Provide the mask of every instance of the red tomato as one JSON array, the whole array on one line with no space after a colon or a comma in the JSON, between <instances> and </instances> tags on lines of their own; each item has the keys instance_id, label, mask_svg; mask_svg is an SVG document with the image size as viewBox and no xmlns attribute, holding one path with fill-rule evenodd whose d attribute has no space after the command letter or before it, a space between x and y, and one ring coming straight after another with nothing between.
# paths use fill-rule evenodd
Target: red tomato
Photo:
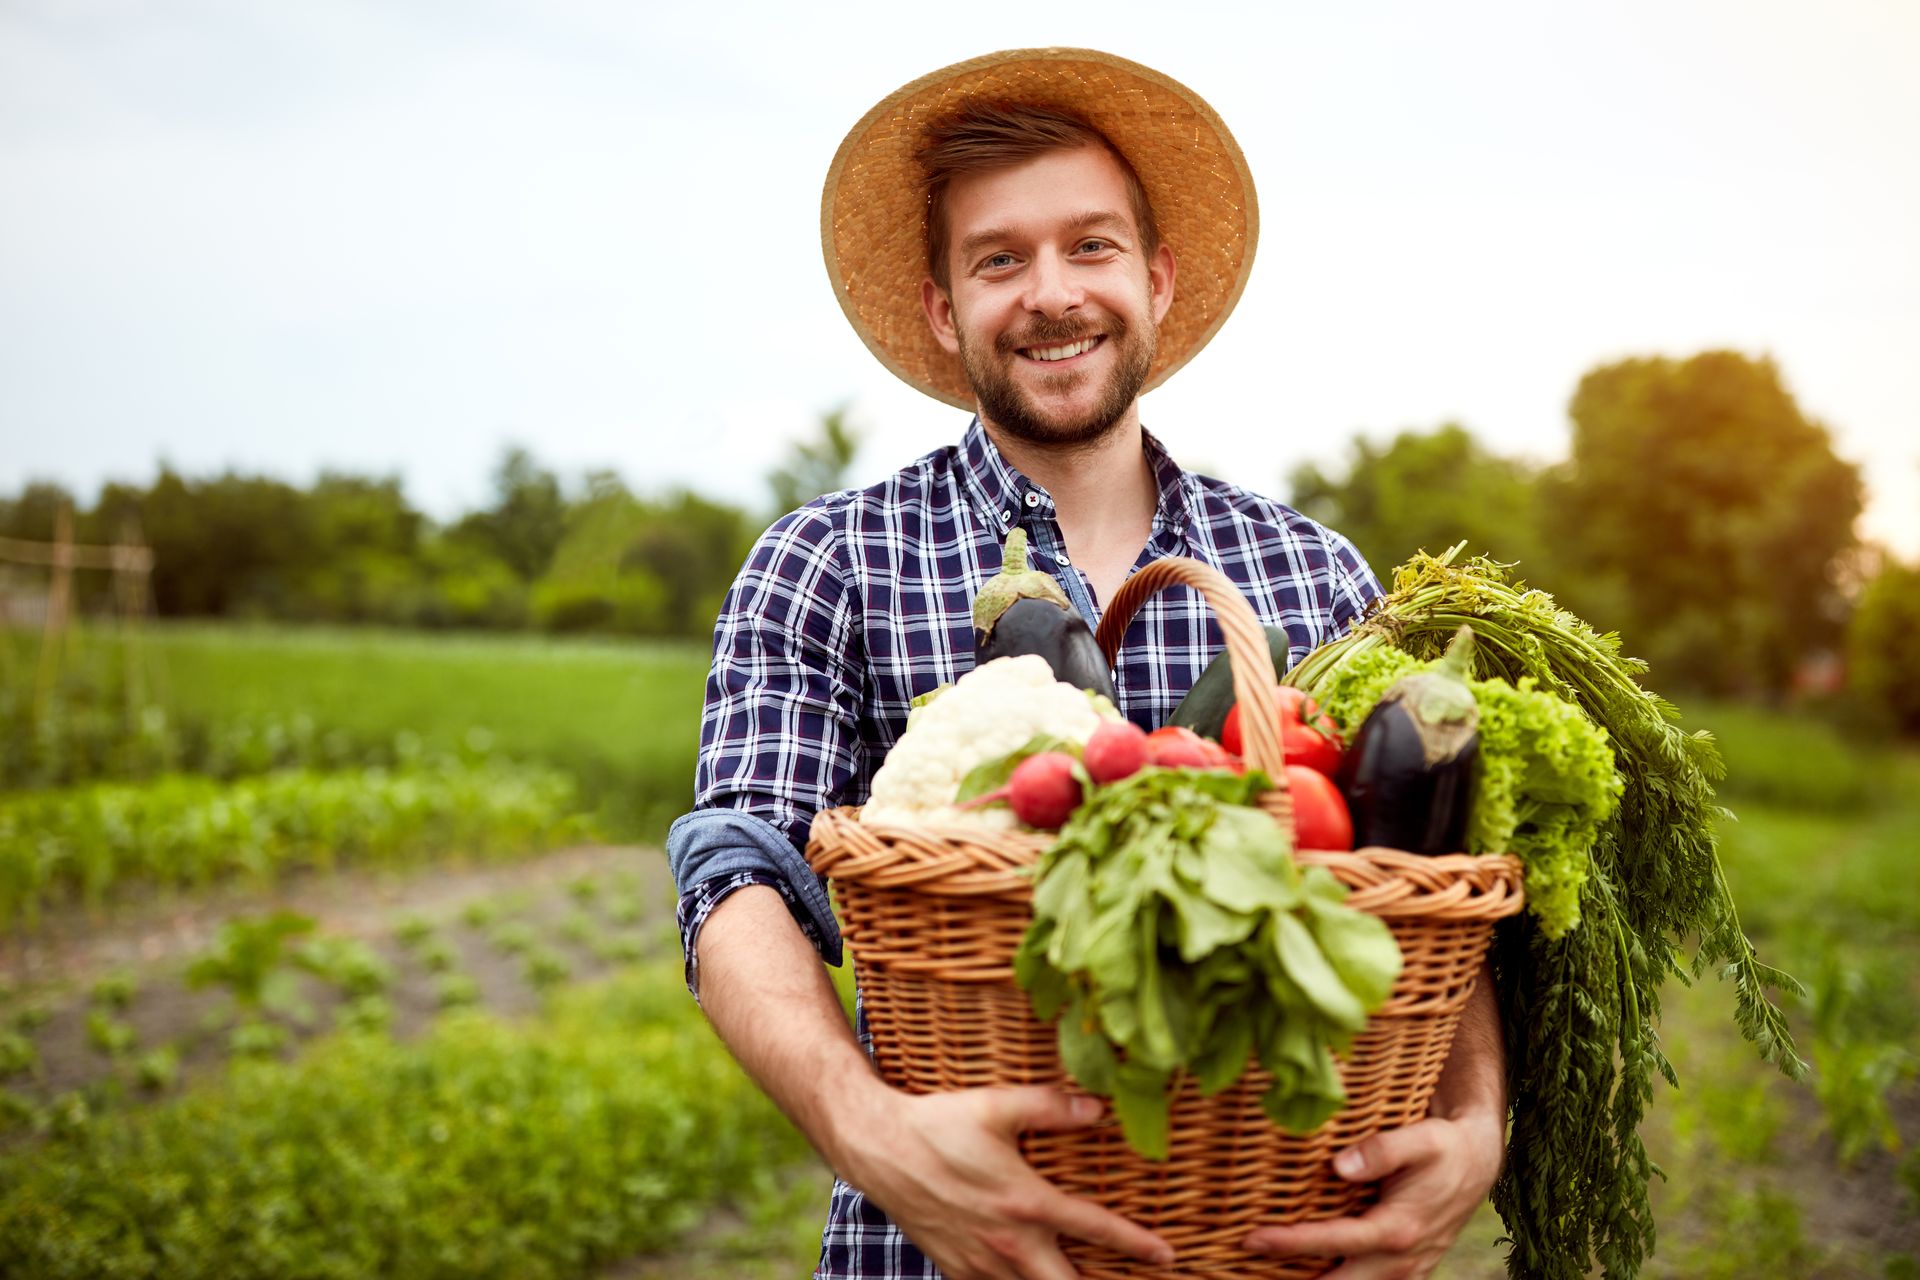
<instances>
[{"instance_id":1,"label":"red tomato","mask_svg":"<svg viewBox=\"0 0 1920 1280\"><path fill-rule=\"evenodd\" d=\"M1289 763L1286 769L1294 816L1296 848L1349 851L1353 846L1353 828L1351 816L1344 799L1331 779L1318 771Z\"/></svg>"},{"instance_id":2,"label":"red tomato","mask_svg":"<svg viewBox=\"0 0 1920 1280\"><path fill-rule=\"evenodd\" d=\"M1218 753L1221 749L1187 728L1175 726L1164 726L1147 735L1148 758L1151 763L1162 767L1175 768L1183 767L1198 768L1214 767L1218 762L1207 748Z\"/></svg>"},{"instance_id":3,"label":"red tomato","mask_svg":"<svg viewBox=\"0 0 1920 1280\"><path fill-rule=\"evenodd\" d=\"M1341 760L1342 748L1337 729L1308 694L1289 686L1280 686L1278 715L1284 754L1288 765L1298 764L1332 777L1337 772ZM1237 703L1228 712L1221 739L1228 751L1244 755L1243 735L1239 717L1240 708Z\"/></svg>"}]
</instances>

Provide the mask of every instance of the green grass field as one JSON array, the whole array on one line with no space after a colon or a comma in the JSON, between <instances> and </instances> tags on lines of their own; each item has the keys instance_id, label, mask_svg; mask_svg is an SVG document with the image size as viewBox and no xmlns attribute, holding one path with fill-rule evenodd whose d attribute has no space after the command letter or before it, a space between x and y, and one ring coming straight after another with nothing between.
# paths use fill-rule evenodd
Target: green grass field
<instances>
[{"instance_id":1,"label":"green grass field","mask_svg":"<svg viewBox=\"0 0 1920 1280\"><path fill-rule=\"evenodd\" d=\"M689 806L707 653L701 646L476 634L456 635L362 629L319 629L182 624L149 627L142 638L153 692L174 718L189 722L284 721L303 714L321 727L368 741L389 741L402 734L415 735L426 748L455 752L479 743L511 758L544 761L571 772L607 827L621 835L659 837L670 819ZM35 638L17 632L11 639L18 654ZM79 641L99 645L105 636Z\"/></svg>"},{"instance_id":2,"label":"green grass field","mask_svg":"<svg viewBox=\"0 0 1920 1280\"><path fill-rule=\"evenodd\" d=\"M1680 1089L1658 1087L1646 1136L1668 1178L1654 1187L1661 1242L1646 1276L1920 1277L1920 970L1920 749L1860 743L1823 722L1739 706L1697 706L1686 719L1718 734L1731 772L1721 794L1735 816L1722 827L1723 856L1744 922L1765 958L1798 976L1809 993L1784 1000L1813 1079L1796 1086L1761 1063L1734 1030L1731 991L1711 976L1667 990L1661 1041L1681 1073ZM178 720L211 723L301 718L369 743L409 736L431 751L491 753L554 765L570 773L615 833L656 837L689 800L706 654L700 647L361 631L169 625L148 630L145 642L156 693ZM693 1241L625 1275L729 1277L804 1273L824 1208L817 1171L758 1199L747 1234L732 1233L720 1254ZM1489 1209L1477 1218L1438 1274L1456 1280L1500 1277L1499 1222ZM791 1164L794 1136L771 1117L762 1129L767 1167ZM677 1022L689 1058L718 1051L704 1022L692 1015ZM33 638L9 637L16 660Z\"/></svg>"}]
</instances>

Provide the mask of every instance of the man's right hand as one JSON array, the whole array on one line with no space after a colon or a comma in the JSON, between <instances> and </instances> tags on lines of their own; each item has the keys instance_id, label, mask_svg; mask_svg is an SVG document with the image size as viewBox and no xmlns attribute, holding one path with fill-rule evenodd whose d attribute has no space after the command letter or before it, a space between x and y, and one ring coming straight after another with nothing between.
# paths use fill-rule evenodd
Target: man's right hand
<instances>
[{"instance_id":1,"label":"man's right hand","mask_svg":"<svg viewBox=\"0 0 1920 1280\"><path fill-rule=\"evenodd\" d=\"M928 1095L908 1095L875 1081L836 1160L846 1180L866 1194L950 1280L1072 1280L1076 1273L1057 1244L1061 1235L1088 1241L1152 1265L1169 1266L1175 1253L1163 1239L1114 1212L1059 1190L1027 1166L1016 1144L1020 1132L1077 1130L1097 1122L1105 1108L1096 1100L1043 1087L983 1088Z\"/></svg>"},{"instance_id":2,"label":"man's right hand","mask_svg":"<svg viewBox=\"0 0 1920 1280\"><path fill-rule=\"evenodd\" d=\"M1069 1196L1040 1177L1020 1156L1019 1132L1085 1128L1105 1111L1098 1101L1042 1087L983 1088L928 1095L911 1095L883 1083L855 1039L824 968L772 888L751 885L726 898L708 919L699 940L702 1006L734 1055L845 1179L869 1196L951 1280L1069 1280L1075 1275L1056 1242L1059 1235L1081 1238L1156 1265L1167 1265L1174 1252L1160 1237L1089 1201Z\"/></svg>"}]
</instances>

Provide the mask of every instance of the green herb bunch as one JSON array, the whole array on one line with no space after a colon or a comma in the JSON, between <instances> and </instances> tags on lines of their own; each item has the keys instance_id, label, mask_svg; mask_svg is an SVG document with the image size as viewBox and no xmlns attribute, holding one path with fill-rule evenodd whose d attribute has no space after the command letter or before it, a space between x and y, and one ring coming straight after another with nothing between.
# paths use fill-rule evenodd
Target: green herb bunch
<instances>
[{"instance_id":1,"label":"green herb bunch","mask_svg":"<svg viewBox=\"0 0 1920 1280\"><path fill-rule=\"evenodd\" d=\"M1583 1280L1597 1263L1609 1280L1636 1277L1655 1240L1647 1184L1656 1169L1638 1134L1657 1075L1678 1084L1657 1037L1660 987L1669 976L1686 980L1713 964L1734 987L1736 1024L1765 1060L1796 1080L1806 1073L1783 1017L1767 990L1799 991L1792 977L1761 963L1743 931L1718 857L1714 823L1724 812L1714 798L1722 764L1710 735L1679 729L1675 707L1638 683L1646 664L1621 654L1618 636L1599 633L1544 594L1509 581L1508 567L1480 557L1457 565L1458 546L1441 557L1419 555L1395 573L1394 590L1345 637L1318 650L1287 675L1288 683L1317 690L1340 668L1390 648L1422 661L1438 658L1459 625L1475 630L1477 675L1524 681L1567 700L1607 733L1623 787L1617 811L1599 827L1591 848L1591 869L1579 892L1580 926L1556 937L1534 912L1500 926L1493 951L1513 1109L1507 1158L1493 1197L1509 1231L1511 1276ZM1695 934L1700 942L1690 964L1683 950Z\"/></svg>"},{"instance_id":2,"label":"green herb bunch","mask_svg":"<svg viewBox=\"0 0 1920 1280\"><path fill-rule=\"evenodd\" d=\"M1402 965L1398 946L1382 920L1343 905L1346 891L1324 868L1296 868L1286 831L1251 801L1271 783L1263 774L1151 768L1093 791L1037 865L1033 923L1015 958L1015 975L1042 1021L1058 1018L1059 1051L1066 1069L1088 1092L1112 1098L1128 1142L1144 1157L1163 1160L1168 1155L1170 1094L1185 1073L1206 1096L1238 1082L1255 1055L1273 1079L1261 1102L1274 1122L1293 1132L1309 1132L1345 1103L1345 1092L1331 1051L1344 1047L1386 998Z\"/></svg>"}]
</instances>

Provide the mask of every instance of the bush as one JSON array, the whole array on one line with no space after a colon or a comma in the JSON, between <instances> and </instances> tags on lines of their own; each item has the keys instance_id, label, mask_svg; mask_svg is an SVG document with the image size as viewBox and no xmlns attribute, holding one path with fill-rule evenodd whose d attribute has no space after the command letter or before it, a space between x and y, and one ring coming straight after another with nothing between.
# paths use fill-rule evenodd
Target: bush
<instances>
[{"instance_id":1,"label":"bush","mask_svg":"<svg viewBox=\"0 0 1920 1280\"><path fill-rule=\"evenodd\" d=\"M1849 682L1855 692L1869 704L1885 708L1905 733L1920 734L1920 568L1889 561L1863 592L1847 635Z\"/></svg>"}]
</instances>

